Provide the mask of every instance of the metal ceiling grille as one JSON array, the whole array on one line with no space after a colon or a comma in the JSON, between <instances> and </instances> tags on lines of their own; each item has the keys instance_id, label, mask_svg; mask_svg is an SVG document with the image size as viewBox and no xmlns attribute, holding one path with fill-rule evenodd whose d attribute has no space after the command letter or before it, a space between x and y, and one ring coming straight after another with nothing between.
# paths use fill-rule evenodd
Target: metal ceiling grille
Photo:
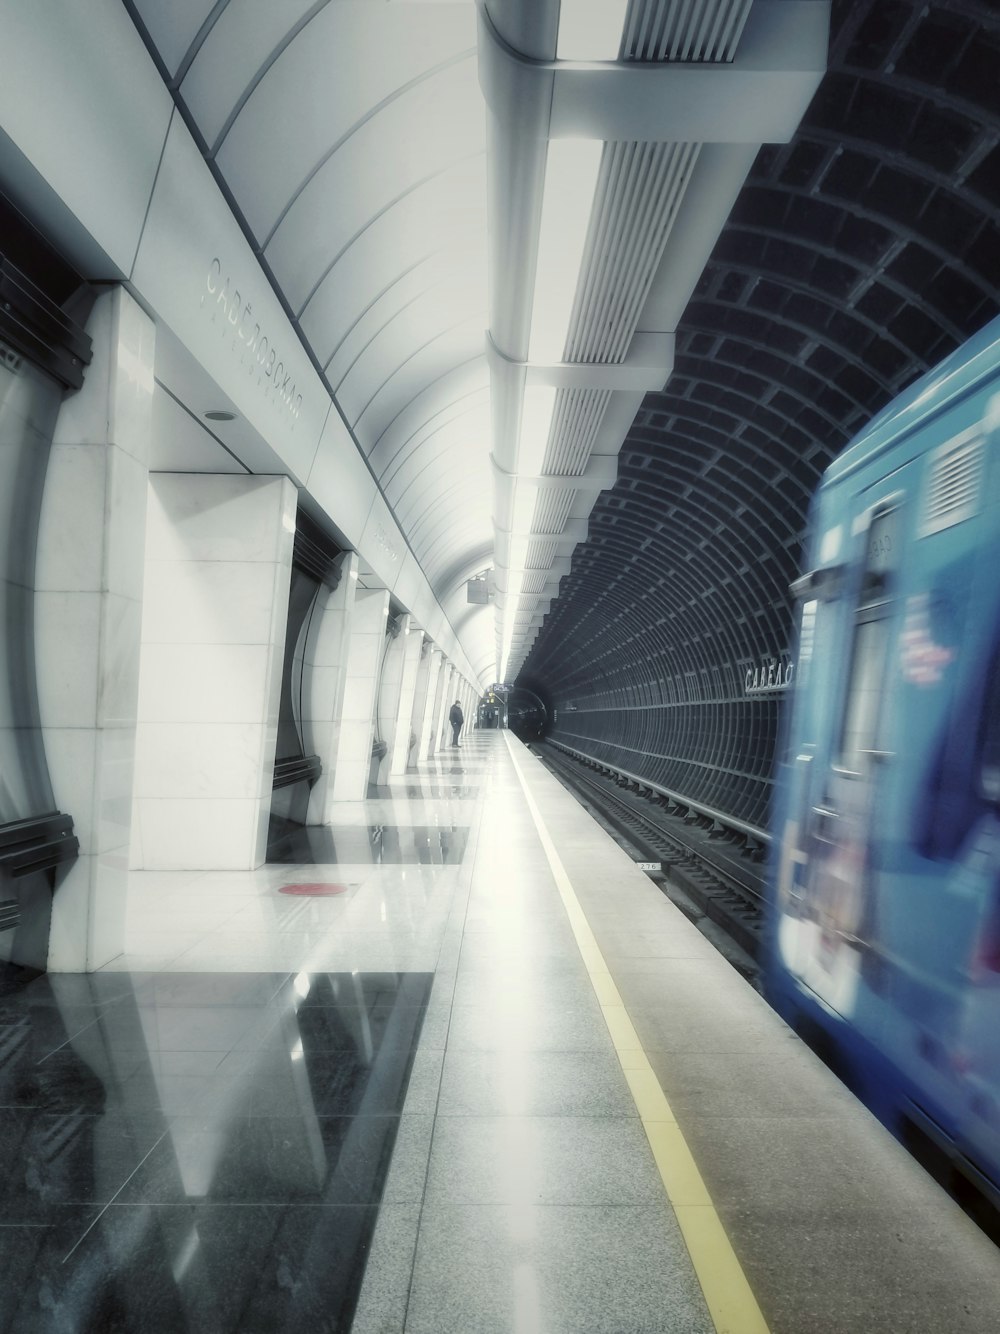
<instances>
[{"instance_id":1,"label":"metal ceiling grille","mask_svg":"<svg viewBox=\"0 0 1000 1334\"><path fill-rule=\"evenodd\" d=\"M653 0L631 0L626 17L621 54L622 60L655 61L727 62L732 60L751 7L751 0Z\"/></svg>"},{"instance_id":2,"label":"metal ceiling grille","mask_svg":"<svg viewBox=\"0 0 1000 1334\"><path fill-rule=\"evenodd\" d=\"M534 534L558 534L563 531L571 513L576 496L575 490L553 489L539 492L533 521L531 527Z\"/></svg>"},{"instance_id":3,"label":"metal ceiling grille","mask_svg":"<svg viewBox=\"0 0 1000 1334\"><path fill-rule=\"evenodd\" d=\"M981 489L984 441L982 435L970 440L966 438L951 442L936 452L929 474L926 504L921 526L921 536L927 536L967 520L977 514Z\"/></svg>"},{"instance_id":4,"label":"metal ceiling grille","mask_svg":"<svg viewBox=\"0 0 1000 1334\"><path fill-rule=\"evenodd\" d=\"M529 568L542 568L549 570L558 553L558 542L542 540L534 540L529 543L526 563Z\"/></svg>"},{"instance_id":5,"label":"metal ceiling grille","mask_svg":"<svg viewBox=\"0 0 1000 1334\"><path fill-rule=\"evenodd\" d=\"M565 349L565 361L591 363L621 363L624 359L700 150L699 144L612 142L605 146L584 262L580 269L586 276L577 293Z\"/></svg>"},{"instance_id":6,"label":"metal ceiling grille","mask_svg":"<svg viewBox=\"0 0 1000 1334\"><path fill-rule=\"evenodd\" d=\"M612 394L606 390L564 390L557 392L549 441L545 458L545 468L548 473L561 476L580 475L584 472Z\"/></svg>"},{"instance_id":7,"label":"metal ceiling grille","mask_svg":"<svg viewBox=\"0 0 1000 1334\"><path fill-rule=\"evenodd\" d=\"M548 568L526 571L523 577L523 591L528 594L535 595L540 595L549 576ZM524 608L528 620L530 621L534 614L534 608Z\"/></svg>"}]
</instances>

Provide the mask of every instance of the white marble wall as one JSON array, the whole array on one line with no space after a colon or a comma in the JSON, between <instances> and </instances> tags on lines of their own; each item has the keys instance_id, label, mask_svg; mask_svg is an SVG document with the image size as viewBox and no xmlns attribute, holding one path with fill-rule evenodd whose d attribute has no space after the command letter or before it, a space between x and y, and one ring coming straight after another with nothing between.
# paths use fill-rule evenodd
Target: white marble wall
<instances>
[{"instance_id":1,"label":"white marble wall","mask_svg":"<svg viewBox=\"0 0 1000 1334\"><path fill-rule=\"evenodd\" d=\"M434 723L441 684L440 680L443 655L440 648L432 645L427 648L422 666L426 665L426 674L423 687L423 697L419 704L418 724L415 728L418 738L417 746L411 761L415 765L429 756Z\"/></svg>"},{"instance_id":2,"label":"white marble wall","mask_svg":"<svg viewBox=\"0 0 1000 1334\"><path fill-rule=\"evenodd\" d=\"M332 801L362 801L366 794L371 757L377 672L384 639L389 605L388 590L357 588L351 621L347 671L333 780Z\"/></svg>"},{"instance_id":3,"label":"white marble wall","mask_svg":"<svg viewBox=\"0 0 1000 1334\"><path fill-rule=\"evenodd\" d=\"M48 967L54 971L94 971L123 951L124 939L138 683L148 449L151 430L155 333L152 322L122 288L101 294L87 326L93 341L93 359L81 390L65 400L60 413L45 481L36 560L35 641L41 722L56 806L73 817L81 854L54 895Z\"/></svg>"},{"instance_id":4,"label":"white marble wall","mask_svg":"<svg viewBox=\"0 0 1000 1334\"><path fill-rule=\"evenodd\" d=\"M303 672L303 737L307 750L320 756L322 767L320 777L311 789L307 819L309 824L322 824L330 821L329 805L333 799L333 779L337 758L346 684L351 628L357 585L358 557L354 552L343 559L341 579L336 589L328 592L313 618L305 648Z\"/></svg>"},{"instance_id":5,"label":"white marble wall","mask_svg":"<svg viewBox=\"0 0 1000 1334\"><path fill-rule=\"evenodd\" d=\"M134 866L147 869L246 869L261 865L265 855L296 510L296 489L287 478L204 474L154 474L149 487L135 795L136 827L132 845Z\"/></svg>"},{"instance_id":6,"label":"white marble wall","mask_svg":"<svg viewBox=\"0 0 1000 1334\"><path fill-rule=\"evenodd\" d=\"M388 757L390 774L397 776L405 774L411 750L411 736L416 738L415 698L424 632L416 627L411 618L407 618L406 632L403 637L402 667L397 712L395 723L393 744ZM415 741L412 750L416 754Z\"/></svg>"}]
</instances>

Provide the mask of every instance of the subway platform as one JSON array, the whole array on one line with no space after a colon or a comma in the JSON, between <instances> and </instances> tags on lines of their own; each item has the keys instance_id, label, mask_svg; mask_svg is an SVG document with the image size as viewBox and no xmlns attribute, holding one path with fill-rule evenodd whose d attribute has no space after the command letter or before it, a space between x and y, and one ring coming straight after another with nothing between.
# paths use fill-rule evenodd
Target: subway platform
<instances>
[{"instance_id":1,"label":"subway platform","mask_svg":"<svg viewBox=\"0 0 1000 1334\"><path fill-rule=\"evenodd\" d=\"M4 1181L0 1329L7 1331L342 1331L419 1334L825 1334L996 1329L1000 1307L1000 1254L525 748L506 732L475 732L366 802L346 805L334 826L288 837L257 872L135 873L130 888L128 952L96 975L50 975L3 999L0 1111Z\"/></svg>"}]
</instances>

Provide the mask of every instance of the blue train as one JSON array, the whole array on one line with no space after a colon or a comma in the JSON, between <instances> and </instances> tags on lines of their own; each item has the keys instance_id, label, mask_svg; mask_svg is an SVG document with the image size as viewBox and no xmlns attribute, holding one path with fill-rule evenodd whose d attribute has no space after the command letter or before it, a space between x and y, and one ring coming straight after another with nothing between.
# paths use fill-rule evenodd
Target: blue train
<instances>
[{"instance_id":1,"label":"blue train","mask_svg":"<svg viewBox=\"0 0 1000 1334\"><path fill-rule=\"evenodd\" d=\"M797 684L787 724L775 812L764 986L774 1007L836 1065L883 1120L904 1137L913 1126L996 1203L1000 1200L1000 318L887 407L827 471L811 508L806 572L793 587L800 604Z\"/></svg>"}]
</instances>

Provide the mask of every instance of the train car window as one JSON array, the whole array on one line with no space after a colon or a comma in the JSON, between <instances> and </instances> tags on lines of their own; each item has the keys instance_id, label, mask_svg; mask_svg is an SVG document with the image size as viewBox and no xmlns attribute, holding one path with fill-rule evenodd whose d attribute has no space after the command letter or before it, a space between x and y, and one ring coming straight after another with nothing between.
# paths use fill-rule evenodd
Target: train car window
<instances>
[{"instance_id":1,"label":"train car window","mask_svg":"<svg viewBox=\"0 0 1000 1334\"><path fill-rule=\"evenodd\" d=\"M865 563L856 613L854 639L840 744L840 767L852 773L862 773L866 766L866 759L876 747L882 684L884 677L889 636L888 616L891 609L889 591L897 557L899 508L895 506L874 513L868 529Z\"/></svg>"}]
</instances>

